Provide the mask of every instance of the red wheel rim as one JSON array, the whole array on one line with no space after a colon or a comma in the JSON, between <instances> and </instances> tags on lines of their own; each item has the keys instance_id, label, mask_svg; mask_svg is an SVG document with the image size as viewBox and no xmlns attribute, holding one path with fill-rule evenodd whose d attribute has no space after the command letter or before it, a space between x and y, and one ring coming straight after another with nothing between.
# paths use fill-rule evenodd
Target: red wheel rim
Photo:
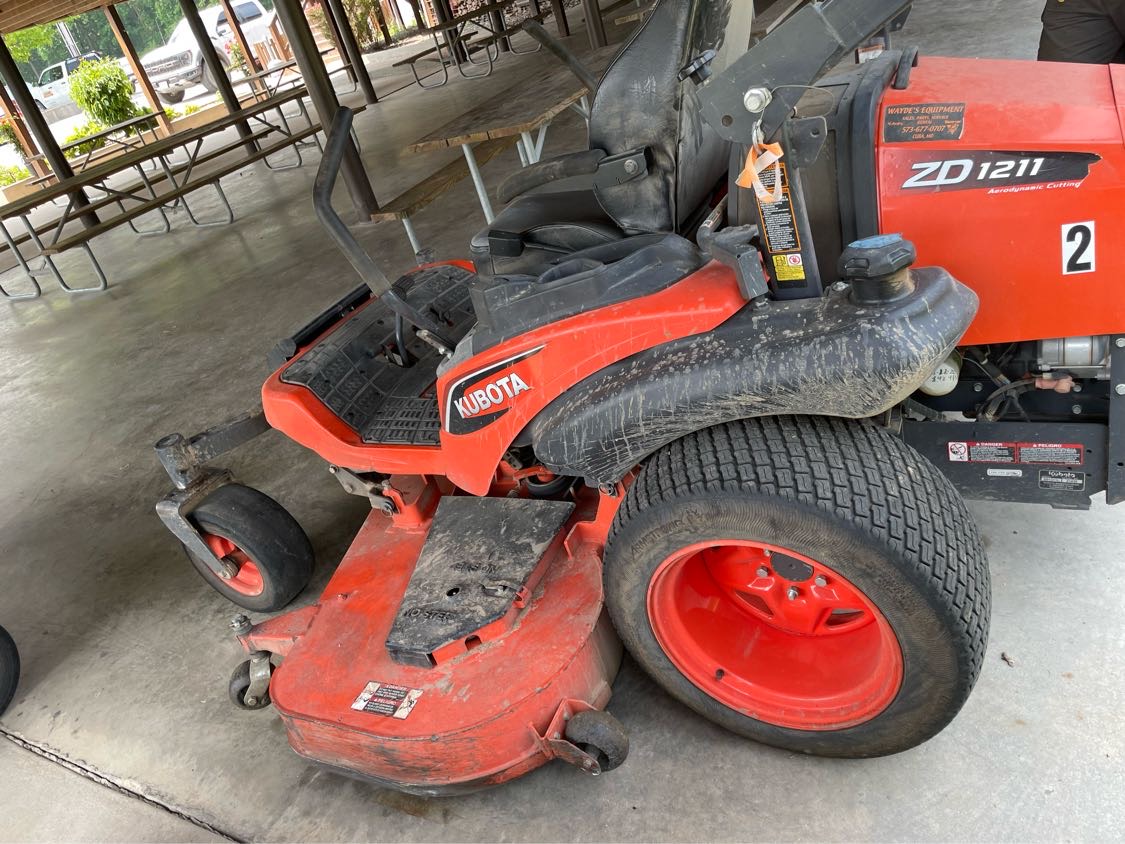
<instances>
[{"instance_id":1,"label":"red wheel rim","mask_svg":"<svg viewBox=\"0 0 1125 844\"><path fill-rule=\"evenodd\" d=\"M240 594L251 597L260 595L264 589L264 580L258 565L243 551L229 539L214 534L204 533L203 537L209 548L220 560L232 564L238 571L229 579L221 579L220 582Z\"/></svg>"},{"instance_id":2,"label":"red wheel rim","mask_svg":"<svg viewBox=\"0 0 1125 844\"><path fill-rule=\"evenodd\" d=\"M838 730L864 723L881 713L897 695L903 676L903 660L898 641L885 617L863 592L826 565L779 546L739 540L722 540L691 545L665 560L652 577L647 596L648 615L656 639L676 668L703 692L741 713L776 726L804 730Z\"/></svg>"}]
</instances>

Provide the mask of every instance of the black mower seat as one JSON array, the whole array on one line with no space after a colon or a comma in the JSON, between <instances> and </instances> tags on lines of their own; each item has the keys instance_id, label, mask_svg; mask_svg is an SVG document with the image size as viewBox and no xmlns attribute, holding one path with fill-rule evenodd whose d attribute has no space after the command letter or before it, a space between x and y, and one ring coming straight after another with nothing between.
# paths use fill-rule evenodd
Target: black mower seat
<instances>
[{"instance_id":1,"label":"black mower seat","mask_svg":"<svg viewBox=\"0 0 1125 844\"><path fill-rule=\"evenodd\" d=\"M517 197L471 244L479 275L518 273L539 276L560 256L635 235L687 233L729 168L729 147L702 117L696 82L700 66L719 74L749 46L753 3L709 0L657 0L649 16L613 60L599 83L590 109L588 148L528 165L501 186L500 198ZM531 193L540 187L567 183L562 193ZM571 190L575 179L588 179L588 190Z\"/></svg>"},{"instance_id":2,"label":"black mower seat","mask_svg":"<svg viewBox=\"0 0 1125 844\"><path fill-rule=\"evenodd\" d=\"M560 257L622 239L625 235L604 210L591 189L531 194L518 198L504 209L489 227L476 235L471 242L472 257L478 273L485 276L519 274L539 275L551 262Z\"/></svg>"}]
</instances>

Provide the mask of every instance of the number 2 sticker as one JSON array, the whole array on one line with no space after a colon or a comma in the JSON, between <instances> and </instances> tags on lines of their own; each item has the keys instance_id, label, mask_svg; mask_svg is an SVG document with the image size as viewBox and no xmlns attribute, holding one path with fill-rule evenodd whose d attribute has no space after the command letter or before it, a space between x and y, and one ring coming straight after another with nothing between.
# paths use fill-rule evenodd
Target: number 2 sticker
<instances>
[{"instance_id":1,"label":"number 2 sticker","mask_svg":"<svg viewBox=\"0 0 1125 844\"><path fill-rule=\"evenodd\" d=\"M1096 272L1095 221L1089 221L1080 223L1064 224L1062 228L1062 241L1063 275L1069 275Z\"/></svg>"}]
</instances>

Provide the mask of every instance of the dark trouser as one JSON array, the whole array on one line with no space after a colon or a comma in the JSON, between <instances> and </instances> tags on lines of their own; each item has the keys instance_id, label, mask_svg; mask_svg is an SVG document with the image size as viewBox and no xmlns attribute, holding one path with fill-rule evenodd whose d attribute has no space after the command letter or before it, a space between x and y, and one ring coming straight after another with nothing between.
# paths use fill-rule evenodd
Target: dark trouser
<instances>
[{"instance_id":1,"label":"dark trouser","mask_svg":"<svg viewBox=\"0 0 1125 844\"><path fill-rule=\"evenodd\" d=\"M1044 27L1038 56L1041 61L1049 61L1100 64L1125 62L1125 0L1048 0L1043 16Z\"/></svg>"}]
</instances>

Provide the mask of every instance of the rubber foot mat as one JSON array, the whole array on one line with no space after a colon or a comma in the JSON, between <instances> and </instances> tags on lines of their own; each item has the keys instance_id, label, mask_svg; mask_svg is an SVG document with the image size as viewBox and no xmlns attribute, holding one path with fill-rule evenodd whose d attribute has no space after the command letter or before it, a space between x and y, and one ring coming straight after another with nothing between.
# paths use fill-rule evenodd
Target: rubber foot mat
<instances>
[{"instance_id":1,"label":"rubber foot mat","mask_svg":"<svg viewBox=\"0 0 1125 844\"><path fill-rule=\"evenodd\" d=\"M281 381L306 387L368 444L438 445L440 434L440 418L434 391L441 354L431 346L415 337L409 326L405 329L407 350L415 361L408 368L395 365L388 353L396 349L394 312L380 301L374 301L301 355L282 372ZM462 339L476 322L468 289L476 274L452 265L441 265L411 272L394 283L395 291L418 310L429 310L448 327L445 336L455 343Z\"/></svg>"}]
</instances>

